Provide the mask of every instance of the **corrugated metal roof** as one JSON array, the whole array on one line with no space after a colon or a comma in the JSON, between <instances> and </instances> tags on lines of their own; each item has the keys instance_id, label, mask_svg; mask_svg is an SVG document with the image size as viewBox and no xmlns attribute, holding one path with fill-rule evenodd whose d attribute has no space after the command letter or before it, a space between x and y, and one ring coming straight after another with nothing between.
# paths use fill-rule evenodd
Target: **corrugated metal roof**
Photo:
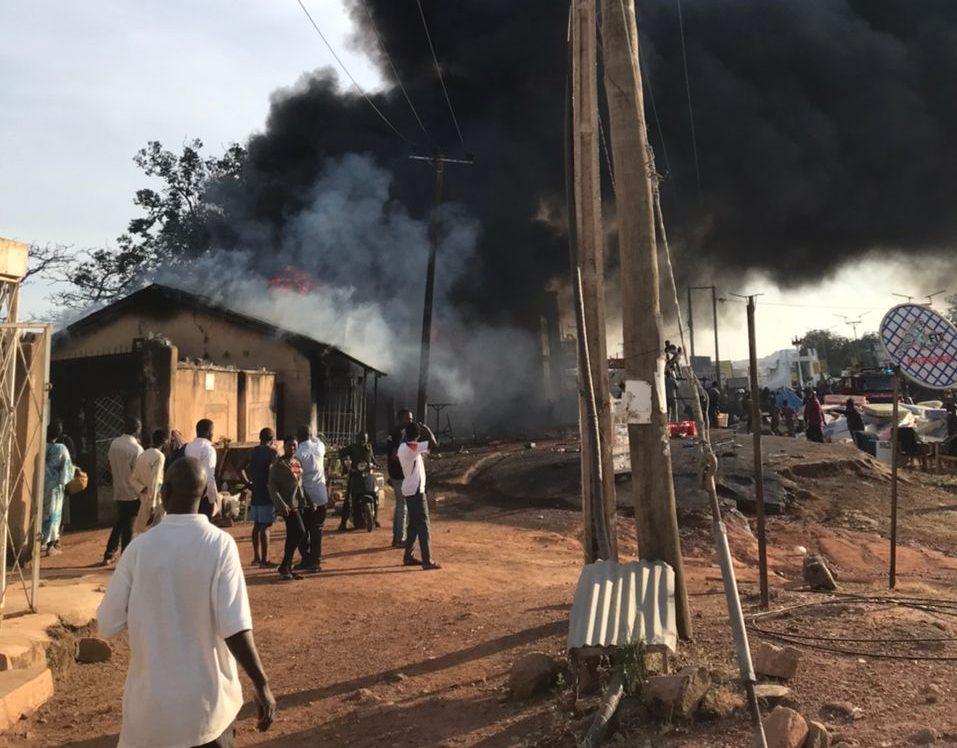
<instances>
[{"instance_id":1,"label":"corrugated metal roof","mask_svg":"<svg viewBox=\"0 0 957 748\"><path fill-rule=\"evenodd\" d=\"M674 571L667 563L648 561L621 563L600 560L585 567L578 582L570 618L568 641L568 650L586 647L621 647L642 640L646 646L663 646L674 652L677 642Z\"/></svg>"}]
</instances>

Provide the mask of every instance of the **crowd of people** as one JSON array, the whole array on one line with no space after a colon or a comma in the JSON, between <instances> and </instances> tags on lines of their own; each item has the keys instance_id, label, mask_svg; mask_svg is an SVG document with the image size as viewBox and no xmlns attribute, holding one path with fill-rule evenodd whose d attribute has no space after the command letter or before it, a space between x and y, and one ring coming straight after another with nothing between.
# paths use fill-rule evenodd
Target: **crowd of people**
<instances>
[{"instance_id":1,"label":"crowd of people","mask_svg":"<svg viewBox=\"0 0 957 748\"><path fill-rule=\"evenodd\" d=\"M277 709L254 640L245 579L236 541L212 522L219 511L213 423L205 418L196 425L196 437L187 444L177 432L154 431L145 450L139 441L141 422L131 418L108 450L118 514L104 553L104 565L117 565L98 612L99 631L108 638L128 629L131 655L123 702L120 745L177 745L226 748L233 745L234 724L243 701L236 662L254 683L258 729L267 730ZM304 425L284 438L278 451L274 430L264 427L240 474L251 492L247 518L252 522L253 566L277 570L282 580L302 579L302 573L321 570L322 537L329 501L326 473L326 444ZM434 433L404 409L389 436L386 453L389 477L395 496L391 545L403 549L403 564L430 570L441 568L432 555L424 455L438 445ZM373 449L364 433L340 453L345 471L368 469L376 464ZM71 459L52 428L48 465L62 489L74 470ZM279 566L270 561L270 529L279 517L287 530ZM54 539L57 514L54 500L43 535ZM344 506L341 530L345 530L350 507Z\"/></svg>"}]
</instances>

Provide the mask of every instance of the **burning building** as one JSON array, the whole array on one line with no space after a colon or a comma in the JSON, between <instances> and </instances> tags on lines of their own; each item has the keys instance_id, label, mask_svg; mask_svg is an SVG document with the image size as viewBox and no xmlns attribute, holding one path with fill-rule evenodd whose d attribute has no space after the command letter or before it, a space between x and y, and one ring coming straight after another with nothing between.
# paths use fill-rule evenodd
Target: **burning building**
<instances>
[{"instance_id":1,"label":"burning building","mask_svg":"<svg viewBox=\"0 0 957 748\"><path fill-rule=\"evenodd\" d=\"M100 515L109 510L109 472L106 455L110 440L121 433L125 416L140 416L145 428L171 427L191 437L195 421L209 417L216 425L216 435L236 444L255 441L261 427L275 427L280 437L308 422L334 444L349 443L359 431L377 432L378 382L386 374L334 347L306 335L290 332L263 320L240 314L205 298L161 285L152 285L74 322L55 336L52 358L53 409L77 444L79 462L91 476L91 488L74 501L73 524L92 524L103 519Z\"/></svg>"}]
</instances>

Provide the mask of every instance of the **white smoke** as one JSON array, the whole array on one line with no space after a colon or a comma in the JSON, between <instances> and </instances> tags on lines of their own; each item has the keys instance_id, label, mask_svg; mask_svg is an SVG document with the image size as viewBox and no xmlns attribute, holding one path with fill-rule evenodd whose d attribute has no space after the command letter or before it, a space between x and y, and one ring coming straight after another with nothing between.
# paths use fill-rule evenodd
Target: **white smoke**
<instances>
[{"instance_id":1,"label":"white smoke","mask_svg":"<svg viewBox=\"0 0 957 748\"><path fill-rule=\"evenodd\" d=\"M328 161L299 211L289 216L279 231L252 222L241 227L242 245L239 249L215 250L182 264L161 269L152 276L154 281L206 296L228 308L341 348L344 352L390 374L386 382L398 394L414 393L418 374L425 275L429 248L427 222L412 218L404 206L390 196L391 176L366 156L351 154ZM531 400L543 379L537 338L525 331L466 323L449 302L450 291L476 263L477 222L456 204L445 204L438 214L439 237L434 303L432 359L430 369L430 400L458 403L453 418L471 425L518 423L512 414ZM270 280L292 279L300 273L317 281L316 287L304 293L277 287Z\"/></svg>"}]
</instances>

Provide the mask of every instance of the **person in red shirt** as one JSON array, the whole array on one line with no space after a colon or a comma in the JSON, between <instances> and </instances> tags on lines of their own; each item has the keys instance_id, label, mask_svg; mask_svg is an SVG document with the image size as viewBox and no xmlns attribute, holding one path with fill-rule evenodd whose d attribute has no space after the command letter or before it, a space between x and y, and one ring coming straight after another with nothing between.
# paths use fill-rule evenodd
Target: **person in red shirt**
<instances>
[{"instance_id":1,"label":"person in red shirt","mask_svg":"<svg viewBox=\"0 0 957 748\"><path fill-rule=\"evenodd\" d=\"M823 435L824 415L823 408L816 394L812 392L805 404L804 413L804 417L806 429L807 440L824 443L824 439Z\"/></svg>"}]
</instances>

